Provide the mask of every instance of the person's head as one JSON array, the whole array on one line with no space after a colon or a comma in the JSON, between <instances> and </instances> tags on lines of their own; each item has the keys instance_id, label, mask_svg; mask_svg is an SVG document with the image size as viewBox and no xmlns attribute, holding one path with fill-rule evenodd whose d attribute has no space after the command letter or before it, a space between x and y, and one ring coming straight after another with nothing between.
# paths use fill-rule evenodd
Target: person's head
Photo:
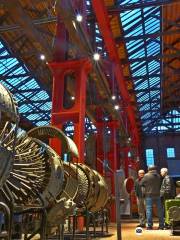
<instances>
[{"instance_id":1,"label":"person's head","mask_svg":"<svg viewBox=\"0 0 180 240\"><path fill-rule=\"evenodd\" d=\"M145 174L145 171L142 169L141 168L138 172L138 176L139 178L143 178Z\"/></svg>"},{"instance_id":2,"label":"person's head","mask_svg":"<svg viewBox=\"0 0 180 240\"><path fill-rule=\"evenodd\" d=\"M151 165L149 166L148 167L148 172L151 171L149 172L153 171L157 171L157 167L155 165Z\"/></svg>"},{"instance_id":3,"label":"person's head","mask_svg":"<svg viewBox=\"0 0 180 240\"><path fill-rule=\"evenodd\" d=\"M168 169L166 168L161 168L160 173L162 177L166 176L168 173Z\"/></svg>"}]
</instances>

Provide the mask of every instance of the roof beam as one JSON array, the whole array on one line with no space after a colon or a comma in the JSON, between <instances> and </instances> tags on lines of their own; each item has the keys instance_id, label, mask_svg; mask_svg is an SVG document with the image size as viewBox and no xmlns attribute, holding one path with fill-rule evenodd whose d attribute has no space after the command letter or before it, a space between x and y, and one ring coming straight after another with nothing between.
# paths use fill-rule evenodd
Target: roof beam
<instances>
[{"instance_id":1,"label":"roof beam","mask_svg":"<svg viewBox=\"0 0 180 240\"><path fill-rule=\"evenodd\" d=\"M124 42L126 42L143 39L149 39L147 38L155 39L155 38L164 36L171 35L175 34L180 33L180 30L178 29L176 30L167 31L159 32L161 31L151 34L147 34L132 36L127 37L121 36L116 38L116 43L118 44L120 42L126 41Z\"/></svg>"},{"instance_id":2,"label":"roof beam","mask_svg":"<svg viewBox=\"0 0 180 240\"><path fill-rule=\"evenodd\" d=\"M49 115L51 111L49 110L50 111L46 110L45 110L38 108L39 109L34 110L36 109L28 110L25 112L20 113L24 115L37 114L47 114L49 111Z\"/></svg>"},{"instance_id":3,"label":"roof beam","mask_svg":"<svg viewBox=\"0 0 180 240\"><path fill-rule=\"evenodd\" d=\"M6 2L5 0L5 6L8 12L11 16L16 16L16 20L22 28L25 32L26 30L26 35L30 38L33 44L39 48L39 50L44 51L44 52L47 56L47 58L51 58L52 54L52 52L47 43L40 32L38 31L33 23L31 18L25 13L19 1L20 0L15 0L17 1L12 1L10 5L7 0Z\"/></svg>"},{"instance_id":4,"label":"roof beam","mask_svg":"<svg viewBox=\"0 0 180 240\"><path fill-rule=\"evenodd\" d=\"M131 63L144 61L148 61L157 60L165 58L179 58L180 56L180 51L177 51L177 53L167 54L161 54L153 56L145 57L130 59L126 60L125 58L122 62L122 64Z\"/></svg>"},{"instance_id":5,"label":"roof beam","mask_svg":"<svg viewBox=\"0 0 180 240\"><path fill-rule=\"evenodd\" d=\"M0 74L0 78L4 79L8 79L21 78L26 78L27 81L27 77L33 77L30 75L30 71L28 74L28 72L26 73L22 73L18 74L8 75Z\"/></svg>"},{"instance_id":6,"label":"roof beam","mask_svg":"<svg viewBox=\"0 0 180 240\"><path fill-rule=\"evenodd\" d=\"M119 14L124 11L127 11L139 8L153 7L153 6L155 7L168 5L172 4L171 5L176 3L180 1L178 0L157 0L153 2L149 2L145 1L142 3L126 4L120 5L117 7L118 6L110 7L108 8L108 12L111 14Z\"/></svg>"},{"instance_id":7,"label":"roof beam","mask_svg":"<svg viewBox=\"0 0 180 240\"><path fill-rule=\"evenodd\" d=\"M139 135L137 125L135 118L135 113L131 105L130 101L130 97L126 86L125 81L123 74L122 66L121 66L119 57L117 51L116 46L110 26L109 18L107 10L105 4L100 0L92 0L92 5L97 19L98 25L104 40L107 51L109 55L110 60L114 63L114 73L116 78L120 93L121 93L122 99L126 104L127 102L127 108L125 109L129 122L130 122L131 130L130 134L132 134L132 136L137 144L139 143Z\"/></svg>"},{"instance_id":8,"label":"roof beam","mask_svg":"<svg viewBox=\"0 0 180 240\"><path fill-rule=\"evenodd\" d=\"M54 23L58 22L57 21L57 17L51 16L50 17L37 19L33 20L32 19L32 24L37 25L47 24L55 22ZM11 31L22 30L22 29L21 25L17 25L18 24L14 25L6 25L0 26L0 33L8 32Z\"/></svg>"},{"instance_id":9,"label":"roof beam","mask_svg":"<svg viewBox=\"0 0 180 240\"><path fill-rule=\"evenodd\" d=\"M154 85L158 85L159 83L159 87L154 87L154 86L149 88L141 89L135 89L135 92L138 93L144 92L142 93L146 92L144 93L152 91L157 91L158 90L159 92L160 88L160 83L159 82L156 84ZM133 91L134 91L134 90L133 89Z\"/></svg>"},{"instance_id":10,"label":"roof beam","mask_svg":"<svg viewBox=\"0 0 180 240\"><path fill-rule=\"evenodd\" d=\"M144 106L146 104L150 104L151 101L152 105L154 103L160 103L160 99L156 99L158 98L156 96L153 100L152 98L150 102L150 99L149 101L145 101L139 102L137 103L139 107Z\"/></svg>"}]
</instances>

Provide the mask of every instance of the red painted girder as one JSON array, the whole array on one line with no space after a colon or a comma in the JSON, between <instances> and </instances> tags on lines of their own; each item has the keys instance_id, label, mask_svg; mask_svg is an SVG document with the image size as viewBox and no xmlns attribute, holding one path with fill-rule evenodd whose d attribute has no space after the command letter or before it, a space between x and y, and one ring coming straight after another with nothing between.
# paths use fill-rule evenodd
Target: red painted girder
<instances>
[{"instance_id":1,"label":"red painted girder","mask_svg":"<svg viewBox=\"0 0 180 240\"><path fill-rule=\"evenodd\" d=\"M99 28L105 43L106 49L109 55L110 60L115 64L114 72L119 88L122 98L125 103L127 107L126 109L126 113L128 117L130 123L132 136L137 144L139 144L139 135L135 118L136 117L133 109L131 105L130 104L130 97L126 86L122 68L121 66L119 57L117 51L115 42L113 38L113 36L110 25L108 13L103 0L92 0L92 4L97 20Z\"/></svg>"}]
</instances>

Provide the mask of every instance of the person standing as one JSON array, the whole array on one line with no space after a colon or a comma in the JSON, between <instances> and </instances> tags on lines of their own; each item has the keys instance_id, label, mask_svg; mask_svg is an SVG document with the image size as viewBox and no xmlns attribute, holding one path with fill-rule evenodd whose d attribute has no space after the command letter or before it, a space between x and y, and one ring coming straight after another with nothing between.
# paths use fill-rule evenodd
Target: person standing
<instances>
[{"instance_id":1,"label":"person standing","mask_svg":"<svg viewBox=\"0 0 180 240\"><path fill-rule=\"evenodd\" d=\"M160 173L163 178L160 191L160 195L163 200L163 202L168 199L171 199L175 197L175 187L174 183L172 179L168 174L168 169L166 168L161 168Z\"/></svg>"},{"instance_id":2,"label":"person standing","mask_svg":"<svg viewBox=\"0 0 180 240\"><path fill-rule=\"evenodd\" d=\"M143 178L145 174L144 170L142 169L141 168L138 172L138 177L135 182L135 191L137 203L138 208L139 220L139 225L136 227L145 227L146 221L145 210L146 212L145 203L145 198L143 193L143 189L142 189L143 187L141 185L141 181Z\"/></svg>"},{"instance_id":3,"label":"person standing","mask_svg":"<svg viewBox=\"0 0 180 240\"><path fill-rule=\"evenodd\" d=\"M161 179L159 173L158 175L156 166L149 166L148 169L148 173L144 175L143 179L141 181L141 185L144 186L145 190L145 196L146 208L147 228L149 230L153 229L153 204L155 204L157 208L158 215L159 221L159 225L158 229L164 229L164 220L162 206L160 196Z\"/></svg>"},{"instance_id":4,"label":"person standing","mask_svg":"<svg viewBox=\"0 0 180 240\"><path fill-rule=\"evenodd\" d=\"M163 206L163 213L165 218L165 201L169 199L173 199L174 198L176 194L175 187L174 183L172 179L168 174L168 169L166 168L161 168L160 173L163 179L162 182L160 192L161 201ZM170 228L170 227L165 221L165 228Z\"/></svg>"}]
</instances>

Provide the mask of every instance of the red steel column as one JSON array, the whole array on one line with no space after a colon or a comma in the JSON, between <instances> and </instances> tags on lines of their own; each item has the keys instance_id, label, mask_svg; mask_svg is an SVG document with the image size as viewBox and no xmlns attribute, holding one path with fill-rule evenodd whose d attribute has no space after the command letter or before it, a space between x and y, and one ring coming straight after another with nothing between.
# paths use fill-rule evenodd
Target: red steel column
<instances>
[{"instance_id":1,"label":"red steel column","mask_svg":"<svg viewBox=\"0 0 180 240\"><path fill-rule=\"evenodd\" d=\"M91 68L91 64L88 59L83 59L79 60L75 60L62 62L56 62L48 63L52 71L54 76L53 81L52 106L52 113L51 124L59 128L62 128L62 126L66 121L70 121L74 122L75 129L74 132L74 140L79 150L80 162L84 162L84 125L86 101L86 82L88 73ZM75 103L73 107L69 109L65 109L63 106L64 88L65 75L69 73L74 73L75 77L76 86L75 87ZM56 139L52 139L51 145L59 154L61 149L60 144Z\"/></svg>"},{"instance_id":2,"label":"red steel column","mask_svg":"<svg viewBox=\"0 0 180 240\"><path fill-rule=\"evenodd\" d=\"M104 157L103 140L103 133L104 127L103 122L98 122L96 123L97 133L96 138L97 142L96 144L97 148L97 152L96 156L97 154L96 165L96 169L100 174L104 175L103 163Z\"/></svg>"},{"instance_id":3,"label":"red steel column","mask_svg":"<svg viewBox=\"0 0 180 240\"><path fill-rule=\"evenodd\" d=\"M114 174L118 168L117 167L118 163L117 165L117 142L116 138L117 126L117 122L115 121L113 121L108 123L108 127L110 128L111 133L110 146L110 150L107 155L107 159L109 160L109 165L110 163L111 172L105 177L110 179L107 181L111 183L111 193L114 197L115 195L115 189ZM116 217L115 202L113 202L111 208L111 213L110 211L111 217L111 221L114 222L116 221Z\"/></svg>"},{"instance_id":4,"label":"red steel column","mask_svg":"<svg viewBox=\"0 0 180 240\"><path fill-rule=\"evenodd\" d=\"M129 159L128 155L129 149L128 147L124 147L123 150L124 155L123 153L124 157L124 166L125 178L128 178L129 174Z\"/></svg>"},{"instance_id":5,"label":"red steel column","mask_svg":"<svg viewBox=\"0 0 180 240\"><path fill-rule=\"evenodd\" d=\"M100 174L104 175L103 163L104 157L103 140L104 124L103 120L103 115L102 108L98 107L96 110L97 118L96 127L97 131L96 138L96 169Z\"/></svg>"}]
</instances>

